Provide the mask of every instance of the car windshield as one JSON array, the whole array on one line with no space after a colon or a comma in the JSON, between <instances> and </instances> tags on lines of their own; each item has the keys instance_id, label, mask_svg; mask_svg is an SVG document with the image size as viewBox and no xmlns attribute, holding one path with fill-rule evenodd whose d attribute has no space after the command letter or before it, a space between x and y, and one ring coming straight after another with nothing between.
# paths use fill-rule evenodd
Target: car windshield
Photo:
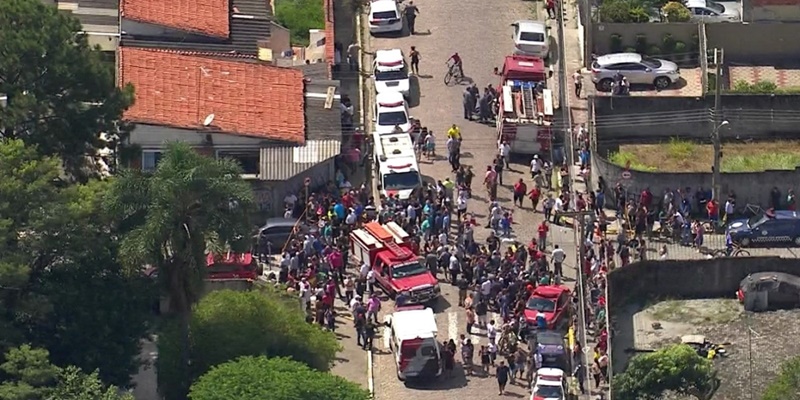
<instances>
[{"instance_id":1,"label":"car windshield","mask_svg":"<svg viewBox=\"0 0 800 400\"><path fill-rule=\"evenodd\" d=\"M660 60L652 58L646 57L645 56L642 60L642 64L648 67L648 68L655 69L659 68L662 66L662 62Z\"/></svg>"},{"instance_id":2,"label":"car windshield","mask_svg":"<svg viewBox=\"0 0 800 400\"><path fill-rule=\"evenodd\" d=\"M549 398L562 398L563 392L561 386L538 386L536 392L536 397Z\"/></svg>"},{"instance_id":3,"label":"car windshield","mask_svg":"<svg viewBox=\"0 0 800 400\"><path fill-rule=\"evenodd\" d=\"M428 269L423 266L420 263L416 262L408 264L395 267L392 268L392 278L395 279L411 276L418 275L428 272Z\"/></svg>"},{"instance_id":4,"label":"car windshield","mask_svg":"<svg viewBox=\"0 0 800 400\"><path fill-rule=\"evenodd\" d=\"M551 300L538 297L531 297L528 301L526 307L527 309L539 311L544 312L554 312L556 307L555 302Z\"/></svg>"},{"instance_id":5,"label":"car windshield","mask_svg":"<svg viewBox=\"0 0 800 400\"><path fill-rule=\"evenodd\" d=\"M545 37L543 33L539 32L522 32L521 31L519 40L521 41L528 42L543 42L545 41Z\"/></svg>"},{"instance_id":6,"label":"car windshield","mask_svg":"<svg viewBox=\"0 0 800 400\"><path fill-rule=\"evenodd\" d=\"M748 220L748 225L750 228L754 228L759 225L763 224L765 222L770 219L766 215L760 214L761 215L756 215L752 217Z\"/></svg>"},{"instance_id":7,"label":"car windshield","mask_svg":"<svg viewBox=\"0 0 800 400\"><path fill-rule=\"evenodd\" d=\"M375 71L375 79L378 81L388 81L408 79L408 74L404 67L402 70L382 71Z\"/></svg>"},{"instance_id":8,"label":"car windshield","mask_svg":"<svg viewBox=\"0 0 800 400\"><path fill-rule=\"evenodd\" d=\"M706 3L706 7L711 10L719 14L724 14L725 10L725 7L721 4L711 1L707 1Z\"/></svg>"},{"instance_id":9,"label":"car windshield","mask_svg":"<svg viewBox=\"0 0 800 400\"><path fill-rule=\"evenodd\" d=\"M548 335L540 334L537 339L538 343L543 346L558 345L563 345L563 340L560 335Z\"/></svg>"},{"instance_id":10,"label":"car windshield","mask_svg":"<svg viewBox=\"0 0 800 400\"><path fill-rule=\"evenodd\" d=\"M420 185L420 174L416 171L411 171L407 172L388 174L383 176L383 187L387 190L393 190L414 189Z\"/></svg>"},{"instance_id":11,"label":"car windshield","mask_svg":"<svg viewBox=\"0 0 800 400\"><path fill-rule=\"evenodd\" d=\"M404 111L394 111L390 112L383 112L379 113L378 120L378 125L387 125L391 126L398 125L403 125L408 122L406 114Z\"/></svg>"},{"instance_id":12,"label":"car windshield","mask_svg":"<svg viewBox=\"0 0 800 400\"><path fill-rule=\"evenodd\" d=\"M385 11L381 12L374 12L373 15L373 19L378 20L396 19L397 15L395 11Z\"/></svg>"}]
</instances>

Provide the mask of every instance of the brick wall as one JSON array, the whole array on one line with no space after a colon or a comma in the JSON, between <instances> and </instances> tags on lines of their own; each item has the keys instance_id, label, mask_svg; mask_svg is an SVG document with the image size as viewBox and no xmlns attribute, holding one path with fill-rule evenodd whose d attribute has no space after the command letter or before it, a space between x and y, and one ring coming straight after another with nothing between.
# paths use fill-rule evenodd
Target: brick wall
<instances>
[{"instance_id":1,"label":"brick wall","mask_svg":"<svg viewBox=\"0 0 800 400\"><path fill-rule=\"evenodd\" d=\"M328 66L328 70L329 78L331 78L331 67L334 62L334 54L335 52L334 47L335 43L334 28L335 23L334 19L334 7L333 0L324 0L325 26L324 30L325 38L325 60Z\"/></svg>"}]
</instances>

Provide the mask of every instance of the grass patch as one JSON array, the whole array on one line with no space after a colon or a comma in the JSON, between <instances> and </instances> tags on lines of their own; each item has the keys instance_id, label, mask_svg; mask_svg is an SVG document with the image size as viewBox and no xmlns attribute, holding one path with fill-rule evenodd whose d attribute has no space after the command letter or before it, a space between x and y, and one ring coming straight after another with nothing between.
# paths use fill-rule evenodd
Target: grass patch
<instances>
[{"instance_id":1,"label":"grass patch","mask_svg":"<svg viewBox=\"0 0 800 400\"><path fill-rule=\"evenodd\" d=\"M667 143L636 145L621 145L618 151L610 153L608 158L613 164L624 167L629 166L630 170L648 172L710 172L713 164L713 145L672 138ZM721 168L722 172L756 172L768 170L793 170L800 165L800 141L770 141L772 142L731 143L723 144L723 155Z\"/></svg>"},{"instance_id":2,"label":"grass patch","mask_svg":"<svg viewBox=\"0 0 800 400\"><path fill-rule=\"evenodd\" d=\"M737 300L731 299L716 299L714 300L666 300L656 303L649 307L647 311L654 319L662 321L695 324L722 324L731 322L737 319L742 312L741 307Z\"/></svg>"}]
</instances>

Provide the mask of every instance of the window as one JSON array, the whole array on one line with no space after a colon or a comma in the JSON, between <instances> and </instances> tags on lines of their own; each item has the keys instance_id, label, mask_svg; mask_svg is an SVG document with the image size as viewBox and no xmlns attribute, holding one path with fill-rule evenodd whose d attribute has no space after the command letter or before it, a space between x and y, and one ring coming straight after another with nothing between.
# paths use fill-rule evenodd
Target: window
<instances>
[{"instance_id":1,"label":"window","mask_svg":"<svg viewBox=\"0 0 800 400\"><path fill-rule=\"evenodd\" d=\"M528 42L536 42L541 43L545 42L545 37L543 33L537 32L521 32L519 40L521 41Z\"/></svg>"},{"instance_id":2,"label":"window","mask_svg":"<svg viewBox=\"0 0 800 400\"><path fill-rule=\"evenodd\" d=\"M144 171L153 171L156 167L162 156L161 151L144 150L142 153L142 160L141 169Z\"/></svg>"},{"instance_id":3,"label":"window","mask_svg":"<svg viewBox=\"0 0 800 400\"><path fill-rule=\"evenodd\" d=\"M254 175L258 176L260 172L260 152L257 150L248 150L230 151L224 150L226 151L217 151L217 158L221 159L224 158L229 158L237 161L242 168L244 175Z\"/></svg>"}]
</instances>

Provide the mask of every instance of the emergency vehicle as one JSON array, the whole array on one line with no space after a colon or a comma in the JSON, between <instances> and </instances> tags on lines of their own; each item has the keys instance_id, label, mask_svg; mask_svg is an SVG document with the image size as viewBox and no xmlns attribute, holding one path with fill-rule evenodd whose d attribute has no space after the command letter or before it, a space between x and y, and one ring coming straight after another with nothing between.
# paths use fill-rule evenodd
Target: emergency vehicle
<instances>
[{"instance_id":1,"label":"emergency vehicle","mask_svg":"<svg viewBox=\"0 0 800 400\"><path fill-rule=\"evenodd\" d=\"M521 55L511 55L506 57L501 74L502 78L498 95L498 115L496 124L498 137L498 146L506 141L510 145L512 154L534 155L550 150L552 133L551 128L554 113L552 91L546 88L547 71L544 62L541 58Z\"/></svg>"},{"instance_id":2,"label":"emergency vehicle","mask_svg":"<svg viewBox=\"0 0 800 400\"><path fill-rule=\"evenodd\" d=\"M354 230L350 236L350 252L360 264L367 263L374 272L377 284L382 287L386 294L392 297L402 292L407 293L407 304L421 304L437 299L441 291L436 277L428 270L414 251L415 245L412 241L410 235L394 222L389 222L382 225L376 222L370 222L365 225L363 229Z\"/></svg>"},{"instance_id":3,"label":"emergency vehicle","mask_svg":"<svg viewBox=\"0 0 800 400\"><path fill-rule=\"evenodd\" d=\"M408 106L402 94L395 92L388 92L386 93L380 93L376 95L375 114L374 118L375 126L374 132L381 134L387 134L404 132L409 133L412 128L412 121L409 115Z\"/></svg>"},{"instance_id":4,"label":"emergency vehicle","mask_svg":"<svg viewBox=\"0 0 800 400\"><path fill-rule=\"evenodd\" d=\"M377 93L384 93L395 92L399 93L405 97L409 97L410 81L408 71L403 52L399 49L391 49L387 50L376 50L373 66L373 73L372 77L374 86Z\"/></svg>"},{"instance_id":5,"label":"emergency vehicle","mask_svg":"<svg viewBox=\"0 0 800 400\"><path fill-rule=\"evenodd\" d=\"M423 185L411 137L406 133L387 134L383 135L375 133L373 137L374 141L374 160L378 174L378 190L385 196L392 195L402 200L409 199L415 191Z\"/></svg>"},{"instance_id":6,"label":"emergency vehicle","mask_svg":"<svg viewBox=\"0 0 800 400\"><path fill-rule=\"evenodd\" d=\"M436 337L438 331L433 310L419 306L398 308L394 313L386 316L384 337L393 354L397 370L397 375L399 380L416 379L427 379L439 377L442 373L443 369L440 344Z\"/></svg>"},{"instance_id":7,"label":"emergency vehicle","mask_svg":"<svg viewBox=\"0 0 800 400\"><path fill-rule=\"evenodd\" d=\"M535 382L530 400L566 400L568 396L567 384L566 384L564 371L559 369L551 368L541 368L536 371L536 377Z\"/></svg>"}]
</instances>

